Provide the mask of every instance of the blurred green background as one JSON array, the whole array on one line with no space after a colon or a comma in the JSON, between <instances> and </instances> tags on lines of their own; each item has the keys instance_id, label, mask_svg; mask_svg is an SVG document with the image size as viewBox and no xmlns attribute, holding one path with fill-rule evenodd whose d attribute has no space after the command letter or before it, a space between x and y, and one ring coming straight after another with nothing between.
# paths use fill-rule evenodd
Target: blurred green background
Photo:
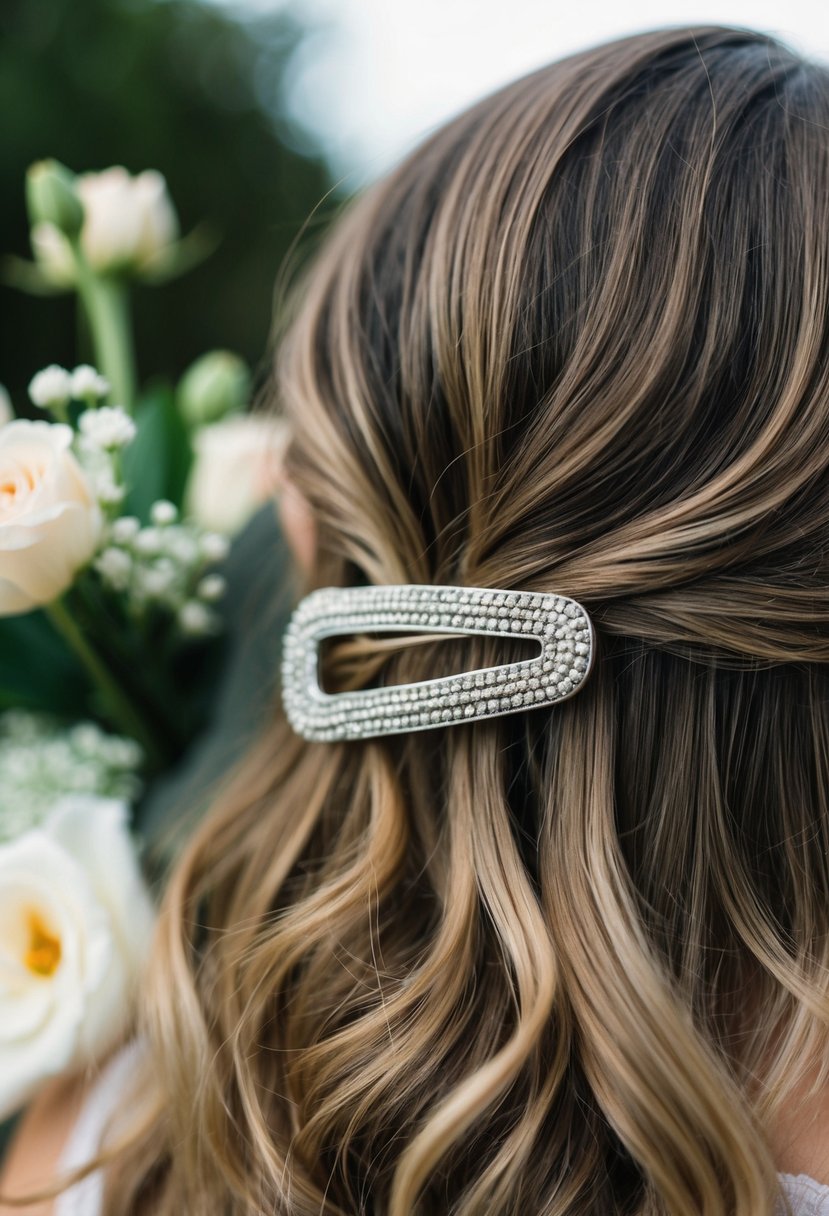
<instances>
[{"instance_id":1,"label":"blurred green background","mask_svg":"<svg viewBox=\"0 0 829 1216\"><path fill-rule=\"evenodd\" d=\"M308 31L290 10L255 16L239 4L223 8L190 0L2 0L0 7L0 111L4 116L0 161L0 253L31 257L24 200L24 173L32 161L53 156L78 172L122 164L133 173L155 167L165 175L185 233L206 220L221 239L215 251L196 269L164 287L137 287L134 296L139 372L142 379L159 371L173 378L204 350L217 346L236 350L262 375L272 314L274 282L290 248L290 266L299 265L338 205L328 167L304 134L286 118L283 85L290 62ZM20 410L31 374L50 361L72 366L77 360L77 322L71 297L33 298L18 291L0 282L0 377Z\"/></svg>"},{"instance_id":2,"label":"blurred green background","mask_svg":"<svg viewBox=\"0 0 829 1216\"><path fill-rule=\"evenodd\" d=\"M31 162L53 156L78 173L120 163L133 173L152 167L164 173L184 234L206 221L220 239L213 253L195 269L162 287L136 286L133 295L139 379L160 375L173 382L194 358L213 347L229 348L243 356L262 380L267 367L275 279L289 267L297 269L341 203L321 154L286 116L283 86L292 58L309 32L290 12L252 16L240 5L224 8L194 0L0 0L0 112L4 117L0 149L0 280L4 255L31 258L24 192L24 175ZM150 791L148 819L175 824L182 809L198 808L223 765L232 763L261 715L266 673L274 671L281 627L277 619L285 558L273 510L264 507L232 555L228 573L233 593L227 606L228 654L210 727L184 764ZM27 384L38 369L53 361L72 368L79 360L79 327L73 295L31 297L0 281L0 381L9 391L18 412L27 412ZM249 549L255 544L258 579L248 578ZM10 1123L0 1126L0 1155L9 1136ZM253 697L252 654L259 676Z\"/></svg>"}]
</instances>

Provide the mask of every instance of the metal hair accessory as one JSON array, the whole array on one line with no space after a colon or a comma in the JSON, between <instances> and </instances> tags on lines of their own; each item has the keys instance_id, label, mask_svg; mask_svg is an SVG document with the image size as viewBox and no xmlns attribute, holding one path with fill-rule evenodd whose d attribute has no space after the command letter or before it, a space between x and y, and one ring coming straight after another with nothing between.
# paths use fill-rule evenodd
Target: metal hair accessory
<instances>
[{"instance_id":1,"label":"metal hair accessory","mask_svg":"<svg viewBox=\"0 0 829 1216\"><path fill-rule=\"evenodd\" d=\"M560 595L468 587L403 584L347 588L325 588L312 592L297 605L285 634L282 666L283 700L290 724L297 733L312 741L350 740L426 729L509 714L561 702L577 692L590 671L595 647L591 620L582 605ZM338 693L325 693L319 685L319 645L323 639L341 634L399 632L484 635L533 639L539 643L539 654L529 659L418 682Z\"/></svg>"}]
</instances>

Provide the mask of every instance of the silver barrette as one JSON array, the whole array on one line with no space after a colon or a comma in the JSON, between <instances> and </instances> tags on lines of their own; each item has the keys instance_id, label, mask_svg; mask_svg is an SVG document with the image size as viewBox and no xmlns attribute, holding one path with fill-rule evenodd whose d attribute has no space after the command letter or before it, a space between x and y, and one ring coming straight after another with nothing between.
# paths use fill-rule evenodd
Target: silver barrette
<instances>
[{"instance_id":1,"label":"silver barrette","mask_svg":"<svg viewBox=\"0 0 829 1216\"><path fill-rule=\"evenodd\" d=\"M592 624L586 610L576 601L556 594L530 593L488 588L402 584L347 588L325 588L310 593L296 607L285 634L282 666L283 700L290 724L297 733L312 741L353 740L499 716L561 702L576 693L590 671L595 647ZM510 636L538 641L539 654L529 659L412 683L327 694L319 685L319 643L325 638L342 634L396 632Z\"/></svg>"}]
</instances>

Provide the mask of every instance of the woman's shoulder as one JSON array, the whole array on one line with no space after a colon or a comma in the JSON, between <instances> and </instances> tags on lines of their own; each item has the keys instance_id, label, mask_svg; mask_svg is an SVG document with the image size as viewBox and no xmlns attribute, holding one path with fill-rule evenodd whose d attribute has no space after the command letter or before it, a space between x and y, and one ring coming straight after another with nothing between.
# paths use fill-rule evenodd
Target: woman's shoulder
<instances>
[{"instance_id":1,"label":"woman's shoulder","mask_svg":"<svg viewBox=\"0 0 829 1216\"><path fill-rule=\"evenodd\" d=\"M97 1073L59 1078L47 1085L28 1108L13 1139L0 1180L0 1194L14 1196L36 1191L50 1184L60 1175L86 1165L100 1151L104 1136L121 1106L123 1097L143 1050L142 1043L135 1041L118 1050ZM97 1171L63 1191L55 1198L25 1209L29 1216L98 1216L102 1202L103 1178ZM22 1209L0 1204L0 1216L11 1216Z\"/></svg>"},{"instance_id":2,"label":"woman's shoulder","mask_svg":"<svg viewBox=\"0 0 829 1216\"><path fill-rule=\"evenodd\" d=\"M26 1110L14 1135L0 1175L0 1194L12 1197L34 1192L43 1187L48 1179L55 1177L60 1167L61 1157L76 1125L91 1086L82 1076L59 1078L46 1085ZM51 1199L25 1209L29 1216L54 1216L55 1202ZM0 1216L9 1216L22 1210L18 1207L12 1207L0 1202Z\"/></svg>"}]
</instances>

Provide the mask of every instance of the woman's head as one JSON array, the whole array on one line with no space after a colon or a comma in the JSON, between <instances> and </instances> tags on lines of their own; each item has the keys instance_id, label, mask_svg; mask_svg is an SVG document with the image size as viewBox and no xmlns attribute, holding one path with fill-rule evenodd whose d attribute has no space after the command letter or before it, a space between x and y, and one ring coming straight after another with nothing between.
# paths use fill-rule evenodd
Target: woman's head
<instances>
[{"instance_id":1,"label":"woman's head","mask_svg":"<svg viewBox=\"0 0 829 1216\"><path fill-rule=\"evenodd\" d=\"M726 652L773 659L816 658L812 602L775 624L767 619L768 580L718 589L717 604L694 610L719 579L755 560L791 596L788 566L821 578L802 546L823 547L817 485L827 454L826 328L829 75L759 35L739 30L662 31L623 40L546 67L485 100L438 132L346 216L314 271L299 320L284 345L279 391L297 432L290 465L320 527L321 560L350 561L354 577L374 582L415 581L557 588L601 604L605 631L642 640L721 646Z\"/></svg>"},{"instance_id":2,"label":"woman's head","mask_svg":"<svg viewBox=\"0 0 829 1216\"><path fill-rule=\"evenodd\" d=\"M345 745L308 744L292 735L280 712L186 853L167 894L146 1020L160 1061L160 1110L142 1151L156 1158L157 1210L456 1216L771 1214L774 1168L763 1137L801 1070L819 1058L829 1022L829 678L829 72L752 31L703 28L649 32L574 56L520 80L453 120L348 210L315 263L280 348L277 392L293 426L287 474L310 510L316 546L303 585L420 582L556 591L583 602L597 627L598 657L589 684L569 703L524 715ZM348 683L423 678L498 660L491 639L421 644L358 639L331 649L328 678Z\"/></svg>"}]
</instances>

